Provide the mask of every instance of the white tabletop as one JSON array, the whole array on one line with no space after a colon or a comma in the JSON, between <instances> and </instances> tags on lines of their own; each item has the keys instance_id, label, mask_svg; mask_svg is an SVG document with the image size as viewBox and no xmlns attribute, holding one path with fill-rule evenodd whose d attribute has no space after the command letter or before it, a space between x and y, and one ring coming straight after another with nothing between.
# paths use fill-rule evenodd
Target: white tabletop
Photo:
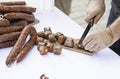
<instances>
[{"instance_id":1,"label":"white tabletop","mask_svg":"<svg viewBox=\"0 0 120 79\"><path fill-rule=\"evenodd\" d=\"M41 56L37 50L37 48L35 45L26 57L22 62L16 64L14 63L8 68L7 66L6 68L5 61L7 56L12 48L11 47L9 48L0 49L0 79L39 79L40 75L42 74L46 74L49 78L50 79L120 79L119 72L120 74L120 57L108 48L105 49L98 52L92 56L90 56L83 54L71 51L64 49L62 50L62 54L58 56L51 53L46 54L48 55ZM38 9L37 12L35 14L36 18L40 20L40 23L33 26L35 27L37 31L43 30L43 27L49 26L51 27L53 32L61 32L68 36L76 38L79 38L84 30L76 23L67 16L61 12L61 11L56 8L55 9L51 11L43 12L41 13Z\"/></svg>"}]
</instances>

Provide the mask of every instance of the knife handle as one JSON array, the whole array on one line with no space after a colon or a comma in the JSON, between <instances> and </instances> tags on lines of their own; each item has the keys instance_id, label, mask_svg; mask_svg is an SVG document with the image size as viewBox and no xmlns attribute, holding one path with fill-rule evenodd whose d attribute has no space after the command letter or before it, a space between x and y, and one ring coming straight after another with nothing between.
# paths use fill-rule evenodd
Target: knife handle
<instances>
[{"instance_id":1,"label":"knife handle","mask_svg":"<svg viewBox=\"0 0 120 79\"><path fill-rule=\"evenodd\" d=\"M82 43L86 36L91 27L94 25L94 18L96 17L93 17L88 24L88 25L85 30L82 36L79 41L77 46L80 48L84 48L82 44Z\"/></svg>"}]
</instances>

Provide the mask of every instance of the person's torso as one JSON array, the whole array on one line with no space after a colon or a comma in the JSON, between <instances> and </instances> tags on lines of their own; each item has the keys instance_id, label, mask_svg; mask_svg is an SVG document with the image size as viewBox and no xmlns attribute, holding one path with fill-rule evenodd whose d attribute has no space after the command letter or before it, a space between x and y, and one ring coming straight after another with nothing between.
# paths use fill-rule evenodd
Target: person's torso
<instances>
[{"instance_id":1,"label":"person's torso","mask_svg":"<svg viewBox=\"0 0 120 79\"><path fill-rule=\"evenodd\" d=\"M112 0L112 4L111 2L112 6L112 9L114 13L116 16L120 16L120 0Z\"/></svg>"},{"instance_id":2,"label":"person's torso","mask_svg":"<svg viewBox=\"0 0 120 79\"><path fill-rule=\"evenodd\" d=\"M120 8L120 0L112 0L115 5Z\"/></svg>"}]
</instances>

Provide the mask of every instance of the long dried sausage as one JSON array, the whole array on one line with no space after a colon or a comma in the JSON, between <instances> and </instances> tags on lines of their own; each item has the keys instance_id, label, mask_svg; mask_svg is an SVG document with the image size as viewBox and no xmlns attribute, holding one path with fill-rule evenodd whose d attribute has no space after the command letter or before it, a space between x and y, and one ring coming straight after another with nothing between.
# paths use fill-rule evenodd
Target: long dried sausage
<instances>
[{"instance_id":1,"label":"long dried sausage","mask_svg":"<svg viewBox=\"0 0 120 79\"><path fill-rule=\"evenodd\" d=\"M30 39L23 48L21 52L20 52L16 58L17 62L20 62L22 59L23 61L23 59L27 54L34 45L35 43L35 39L36 38L32 37Z\"/></svg>"},{"instance_id":2,"label":"long dried sausage","mask_svg":"<svg viewBox=\"0 0 120 79\"><path fill-rule=\"evenodd\" d=\"M19 60L19 57L18 56L16 62L17 61L22 60L21 58L25 56L23 55L26 55L31 48L33 47L33 43L35 43L35 41L37 37L36 38L37 34L35 28L32 26L28 26L24 28L21 34L13 48L10 52L8 56L7 55L6 64L7 66L11 66L9 65L16 60L13 59L16 59L17 54L19 56L20 52L21 53L20 58ZM25 46L23 46L27 37L30 33L30 39Z\"/></svg>"},{"instance_id":3,"label":"long dried sausage","mask_svg":"<svg viewBox=\"0 0 120 79\"><path fill-rule=\"evenodd\" d=\"M16 1L12 2L0 2L0 5L9 5L7 6L16 5L26 5L25 1Z\"/></svg>"},{"instance_id":4,"label":"long dried sausage","mask_svg":"<svg viewBox=\"0 0 120 79\"><path fill-rule=\"evenodd\" d=\"M10 25L13 26L25 26L29 23L25 20L15 20L13 21L12 21Z\"/></svg>"},{"instance_id":5,"label":"long dried sausage","mask_svg":"<svg viewBox=\"0 0 120 79\"><path fill-rule=\"evenodd\" d=\"M18 39L19 35L20 37L21 32L11 32L13 33L9 33L0 35L0 43L3 42L14 40Z\"/></svg>"},{"instance_id":6,"label":"long dried sausage","mask_svg":"<svg viewBox=\"0 0 120 79\"><path fill-rule=\"evenodd\" d=\"M0 15L0 27L3 26L9 26L10 24L9 20L8 20L4 18L3 19L3 15Z\"/></svg>"},{"instance_id":7,"label":"long dried sausage","mask_svg":"<svg viewBox=\"0 0 120 79\"><path fill-rule=\"evenodd\" d=\"M17 40L11 40L13 41L8 41L0 43L0 48L4 48L11 47L15 44Z\"/></svg>"},{"instance_id":8,"label":"long dried sausage","mask_svg":"<svg viewBox=\"0 0 120 79\"><path fill-rule=\"evenodd\" d=\"M10 20L23 19L29 21L34 21L35 19L34 15L25 13L7 13L3 16L7 19Z\"/></svg>"},{"instance_id":9,"label":"long dried sausage","mask_svg":"<svg viewBox=\"0 0 120 79\"><path fill-rule=\"evenodd\" d=\"M9 26L10 24L9 20L5 19L0 19L0 27Z\"/></svg>"},{"instance_id":10,"label":"long dried sausage","mask_svg":"<svg viewBox=\"0 0 120 79\"><path fill-rule=\"evenodd\" d=\"M0 27L0 36L2 34L14 32L18 31L22 31L24 27L25 26L10 26L8 27Z\"/></svg>"},{"instance_id":11,"label":"long dried sausage","mask_svg":"<svg viewBox=\"0 0 120 79\"><path fill-rule=\"evenodd\" d=\"M29 13L36 12L36 8L31 7L22 5L18 5L10 6L0 5L0 12L23 12L27 13L25 12Z\"/></svg>"}]
</instances>

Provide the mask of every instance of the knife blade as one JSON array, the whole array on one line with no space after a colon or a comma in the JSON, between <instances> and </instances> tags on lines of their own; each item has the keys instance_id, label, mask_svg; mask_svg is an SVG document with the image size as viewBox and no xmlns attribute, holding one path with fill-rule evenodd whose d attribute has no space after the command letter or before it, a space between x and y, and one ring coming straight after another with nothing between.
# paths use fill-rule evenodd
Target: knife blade
<instances>
[{"instance_id":1,"label":"knife blade","mask_svg":"<svg viewBox=\"0 0 120 79\"><path fill-rule=\"evenodd\" d=\"M94 23L94 18L96 17L93 17L90 21L87 26L80 39L77 46L80 48L84 48L83 47L82 43L85 38L87 35L91 27L93 27Z\"/></svg>"}]
</instances>

